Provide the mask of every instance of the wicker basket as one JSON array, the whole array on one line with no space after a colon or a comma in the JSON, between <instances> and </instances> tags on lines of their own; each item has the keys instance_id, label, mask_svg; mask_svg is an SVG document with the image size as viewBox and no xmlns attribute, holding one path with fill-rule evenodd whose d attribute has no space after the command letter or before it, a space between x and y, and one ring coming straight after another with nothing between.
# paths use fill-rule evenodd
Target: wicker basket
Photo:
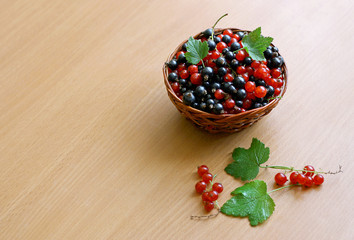
<instances>
[{"instance_id":1,"label":"wicker basket","mask_svg":"<svg viewBox=\"0 0 354 240\"><path fill-rule=\"evenodd\" d=\"M177 97L168 81L168 67L164 64L163 68L164 82L170 99L175 106L182 115L193 122L197 126L211 133L215 133L226 132L230 133L234 132L238 132L252 125L269 113L272 109L276 107L281 98L285 93L287 85L287 69L284 62L282 68L284 83L280 95L281 97L272 100L265 106L256 109L248 110L246 112L235 114L224 114L218 115L202 111L191 107L184 104L181 99ZM181 50L182 46L188 40L185 40L171 53L166 62L168 62L175 56L177 52ZM232 28L227 28L232 30L235 33L239 31L248 32L248 31ZM202 37L202 32L193 37L197 39ZM215 33L221 33L224 29L215 29Z\"/></svg>"}]
</instances>

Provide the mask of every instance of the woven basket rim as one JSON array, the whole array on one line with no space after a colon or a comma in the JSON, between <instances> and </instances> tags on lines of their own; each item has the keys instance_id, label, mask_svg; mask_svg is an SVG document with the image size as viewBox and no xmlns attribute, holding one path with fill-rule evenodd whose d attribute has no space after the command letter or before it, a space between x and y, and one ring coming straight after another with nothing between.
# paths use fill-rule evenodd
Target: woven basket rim
<instances>
[{"instance_id":1,"label":"woven basket rim","mask_svg":"<svg viewBox=\"0 0 354 240\"><path fill-rule=\"evenodd\" d=\"M257 112L261 112L276 105L284 95L286 91L287 87L287 82L288 74L286 65L284 59L284 63L282 66L283 83L282 90L280 94L277 98L273 99L266 105L255 109L247 110L244 112L233 114L216 114L205 112L187 105L185 106L189 111L197 113L203 113L206 118L214 118L219 119L228 117L228 119L237 118L253 113ZM168 68L166 63L169 62L182 47L182 45L188 41L187 39L180 43L177 47L168 57L162 68L163 71L165 87L169 89L173 96L175 100L183 104L184 104L182 100L176 95L171 86L167 78L168 74ZM224 30L229 29L234 32L238 32L240 31L249 33L250 31L246 30L242 30L237 28L214 28L214 32L218 33ZM196 39L203 35L202 33L199 33L193 36ZM270 45L274 46L273 44Z\"/></svg>"}]
</instances>

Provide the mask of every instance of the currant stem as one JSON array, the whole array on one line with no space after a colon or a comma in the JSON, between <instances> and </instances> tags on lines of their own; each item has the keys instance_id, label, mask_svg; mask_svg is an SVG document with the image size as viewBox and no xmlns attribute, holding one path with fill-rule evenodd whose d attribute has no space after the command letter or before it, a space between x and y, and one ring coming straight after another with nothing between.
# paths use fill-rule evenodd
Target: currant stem
<instances>
[{"instance_id":1,"label":"currant stem","mask_svg":"<svg viewBox=\"0 0 354 240\"><path fill-rule=\"evenodd\" d=\"M201 59L202 64L205 69L205 65L203 59Z\"/></svg>"},{"instance_id":2,"label":"currant stem","mask_svg":"<svg viewBox=\"0 0 354 240\"><path fill-rule=\"evenodd\" d=\"M342 167L340 164L338 171L334 172L329 171L327 172L317 171L313 171L301 169L294 169L294 167L280 166L273 166L267 165L265 166L259 165L260 168L271 168L275 169L286 170L298 172L308 172L316 174L320 173L323 174L333 174L342 173Z\"/></svg>"},{"instance_id":3,"label":"currant stem","mask_svg":"<svg viewBox=\"0 0 354 240\"><path fill-rule=\"evenodd\" d=\"M229 14L227 13L225 14L218 19L215 23L212 28L212 37L211 35L213 42L214 40L214 29L218 22L223 18Z\"/></svg>"},{"instance_id":4,"label":"currant stem","mask_svg":"<svg viewBox=\"0 0 354 240\"><path fill-rule=\"evenodd\" d=\"M302 186L299 184L291 184L293 185L289 185L275 189L271 191L267 192L267 194L269 194L283 189L295 186Z\"/></svg>"}]
</instances>

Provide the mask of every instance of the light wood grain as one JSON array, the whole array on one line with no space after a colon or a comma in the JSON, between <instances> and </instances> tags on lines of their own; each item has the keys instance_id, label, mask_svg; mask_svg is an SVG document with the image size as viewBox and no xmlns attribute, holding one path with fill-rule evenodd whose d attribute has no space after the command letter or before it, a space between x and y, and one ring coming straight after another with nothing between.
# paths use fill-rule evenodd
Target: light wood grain
<instances>
[{"instance_id":1,"label":"light wood grain","mask_svg":"<svg viewBox=\"0 0 354 240\"><path fill-rule=\"evenodd\" d=\"M354 5L352 1L230 1L162 1L126 1L100 0L56 1L34 0L30 1L1 1L0 8L0 239L240 239L310 239L352 239L354 233L353 174L354 138L353 55L353 17ZM219 23L220 27L237 27L251 30L261 25L264 35L271 35L286 61L289 71L288 91L276 109L268 116L247 130L231 135L211 135L197 129L180 116L168 98L164 88L161 67L168 54L184 39L211 26L226 11L230 15ZM326 177L323 187L311 189L292 189L272 194L277 206L273 216L263 224L255 228L250 227L248 220L223 216L207 221L193 221L188 218L192 215L204 214L199 196L194 193L194 185L197 180L196 166L207 163L226 189L220 197L221 204L229 198L229 192L242 184L222 171L230 160L230 152L237 146L248 147L253 136L261 139L271 150L270 164L280 164L301 167L308 163L325 170L336 170L339 164L343 166L344 174ZM270 189L274 188L273 181L274 171L261 171L258 179L266 180Z\"/></svg>"}]
</instances>

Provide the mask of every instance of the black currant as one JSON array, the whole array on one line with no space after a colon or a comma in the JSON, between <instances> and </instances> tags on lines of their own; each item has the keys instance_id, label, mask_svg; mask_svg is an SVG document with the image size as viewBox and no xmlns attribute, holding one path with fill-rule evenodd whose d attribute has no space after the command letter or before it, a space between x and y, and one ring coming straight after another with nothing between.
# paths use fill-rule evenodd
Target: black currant
<instances>
[{"instance_id":1,"label":"black currant","mask_svg":"<svg viewBox=\"0 0 354 240\"><path fill-rule=\"evenodd\" d=\"M257 103L254 104L254 108L258 108L263 106L262 103L255 102Z\"/></svg>"},{"instance_id":2,"label":"black currant","mask_svg":"<svg viewBox=\"0 0 354 240\"><path fill-rule=\"evenodd\" d=\"M220 42L221 42L221 41L220 37L214 37L214 41L216 44Z\"/></svg>"},{"instance_id":3,"label":"black currant","mask_svg":"<svg viewBox=\"0 0 354 240\"><path fill-rule=\"evenodd\" d=\"M245 65L251 65L252 62L252 58L250 57L246 57L243 61Z\"/></svg>"},{"instance_id":4,"label":"black currant","mask_svg":"<svg viewBox=\"0 0 354 240\"><path fill-rule=\"evenodd\" d=\"M209 89L211 85L209 81L204 81L203 84L204 87L208 89L208 87Z\"/></svg>"},{"instance_id":5,"label":"black currant","mask_svg":"<svg viewBox=\"0 0 354 240\"><path fill-rule=\"evenodd\" d=\"M211 28L206 29L203 33L203 34L206 38L210 38L208 37L212 36L213 32L213 29Z\"/></svg>"},{"instance_id":6,"label":"black currant","mask_svg":"<svg viewBox=\"0 0 354 240\"><path fill-rule=\"evenodd\" d=\"M226 51L225 58L226 60L233 61L231 60L235 59L235 54L233 52L229 51L227 53Z\"/></svg>"},{"instance_id":7,"label":"black currant","mask_svg":"<svg viewBox=\"0 0 354 240\"><path fill-rule=\"evenodd\" d=\"M227 69L224 67L220 67L218 70L218 74L221 78L222 77L227 73Z\"/></svg>"},{"instance_id":8,"label":"black currant","mask_svg":"<svg viewBox=\"0 0 354 240\"><path fill-rule=\"evenodd\" d=\"M226 92L231 94L234 95L237 93L237 90L235 86L231 84L230 85L226 90Z\"/></svg>"},{"instance_id":9,"label":"black currant","mask_svg":"<svg viewBox=\"0 0 354 240\"><path fill-rule=\"evenodd\" d=\"M181 92L182 94L186 92L187 90L187 88L186 87L182 87L180 90L180 94Z\"/></svg>"},{"instance_id":10,"label":"black currant","mask_svg":"<svg viewBox=\"0 0 354 240\"><path fill-rule=\"evenodd\" d=\"M231 39L232 38L228 35L224 35L222 38L222 41L226 43L226 44L230 43Z\"/></svg>"},{"instance_id":11,"label":"black currant","mask_svg":"<svg viewBox=\"0 0 354 240\"><path fill-rule=\"evenodd\" d=\"M223 83L223 77L218 75L214 75L212 80L215 82L221 83L222 81Z\"/></svg>"},{"instance_id":12,"label":"black currant","mask_svg":"<svg viewBox=\"0 0 354 240\"><path fill-rule=\"evenodd\" d=\"M216 46L216 43L212 40L208 40L208 44L209 50L210 51L214 50Z\"/></svg>"},{"instance_id":13,"label":"black currant","mask_svg":"<svg viewBox=\"0 0 354 240\"><path fill-rule=\"evenodd\" d=\"M262 103L264 100L264 98L257 98L256 97L255 102L260 103Z\"/></svg>"},{"instance_id":14,"label":"black currant","mask_svg":"<svg viewBox=\"0 0 354 240\"><path fill-rule=\"evenodd\" d=\"M222 55L223 53L224 55L231 50L229 49L231 48L226 47L228 48L224 48L222 51Z\"/></svg>"},{"instance_id":15,"label":"black currant","mask_svg":"<svg viewBox=\"0 0 354 240\"><path fill-rule=\"evenodd\" d=\"M215 92L216 90L221 88L221 87L220 83L215 82L215 83L212 84L211 87L212 92Z\"/></svg>"},{"instance_id":16,"label":"black currant","mask_svg":"<svg viewBox=\"0 0 354 240\"><path fill-rule=\"evenodd\" d=\"M268 49L263 52L264 56L266 59L270 59L272 56L272 50L270 49Z\"/></svg>"},{"instance_id":17,"label":"black currant","mask_svg":"<svg viewBox=\"0 0 354 240\"><path fill-rule=\"evenodd\" d=\"M177 61L174 59L171 60L171 61L167 63L167 66L172 70L173 70L177 69L178 65Z\"/></svg>"},{"instance_id":18,"label":"black currant","mask_svg":"<svg viewBox=\"0 0 354 240\"><path fill-rule=\"evenodd\" d=\"M223 105L220 103L216 103L214 106L213 110L215 114L220 114L224 112Z\"/></svg>"},{"instance_id":19,"label":"black currant","mask_svg":"<svg viewBox=\"0 0 354 240\"><path fill-rule=\"evenodd\" d=\"M190 106L196 109L199 109L199 105L200 106L198 102L195 102Z\"/></svg>"},{"instance_id":20,"label":"black currant","mask_svg":"<svg viewBox=\"0 0 354 240\"><path fill-rule=\"evenodd\" d=\"M183 86L185 86L187 84L187 80L185 79L180 79L178 80L180 85Z\"/></svg>"},{"instance_id":21,"label":"black currant","mask_svg":"<svg viewBox=\"0 0 354 240\"><path fill-rule=\"evenodd\" d=\"M208 110L212 110L214 108L215 102L213 99L208 99L206 102L207 108Z\"/></svg>"},{"instance_id":22,"label":"black currant","mask_svg":"<svg viewBox=\"0 0 354 240\"><path fill-rule=\"evenodd\" d=\"M236 94L235 96L237 100L244 100L242 99L246 98L247 95L246 90L241 88L242 89L238 89Z\"/></svg>"},{"instance_id":23,"label":"black currant","mask_svg":"<svg viewBox=\"0 0 354 240\"><path fill-rule=\"evenodd\" d=\"M171 72L170 74L169 72L168 79L169 81L173 82L178 80L178 76L175 72Z\"/></svg>"},{"instance_id":24,"label":"black currant","mask_svg":"<svg viewBox=\"0 0 354 240\"><path fill-rule=\"evenodd\" d=\"M255 82L256 79L255 78L252 74L250 77L249 75L249 81L251 81Z\"/></svg>"},{"instance_id":25,"label":"black currant","mask_svg":"<svg viewBox=\"0 0 354 240\"><path fill-rule=\"evenodd\" d=\"M241 100L237 100L236 102L235 100L235 105L241 108L242 108L243 104L243 101Z\"/></svg>"},{"instance_id":26,"label":"black currant","mask_svg":"<svg viewBox=\"0 0 354 240\"><path fill-rule=\"evenodd\" d=\"M273 96L275 90L274 89L272 86L268 86L267 89L267 93L265 97L267 98Z\"/></svg>"},{"instance_id":27,"label":"black currant","mask_svg":"<svg viewBox=\"0 0 354 240\"><path fill-rule=\"evenodd\" d=\"M236 33L240 38L240 39L244 39L243 38L245 34L244 32L240 31Z\"/></svg>"},{"instance_id":28,"label":"black currant","mask_svg":"<svg viewBox=\"0 0 354 240\"><path fill-rule=\"evenodd\" d=\"M197 86L194 92L195 92L195 95L200 98L201 98L207 95L207 91L205 87L201 85L199 86Z\"/></svg>"},{"instance_id":29,"label":"black currant","mask_svg":"<svg viewBox=\"0 0 354 240\"><path fill-rule=\"evenodd\" d=\"M227 88L228 89L231 84L232 86L231 82L223 82L221 85L221 89L226 92L227 92Z\"/></svg>"},{"instance_id":30,"label":"black currant","mask_svg":"<svg viewBox=\"0 0 354 240\"><path fill-rule=\"evenodd\" d=\"M226 61L224 57L219 57L215 62L218 67L221 67L226 66Z\"/></svg>"},{"instance_id":31,"label":"black currant","mask_svg":"<svg viewBox=\"0 0 354 240\"><path fill-rule=\"evenodd\" d=\"M244 88L244 86L246 83L245 79L243 77L239 76L238 76L234 78L233 83L234 84L236 88Z\"/></svg>"},{"instance_id":32,"label":"black currant","mask_svg":"<svg viewBox=\"0 0 354 240\"><path fill-rule=\"evenodd\" d=\"M178 57L177 62L180 63L186 63L187 61L184 53L180 53L180 55Z\"/></svg>"},{"instance_id":33,"label":"black currant","mask_svg":"<svg viewBox=\"0 0 354 240\"><path fill-rule=\"evenodd\" d=\"M257 79L255 82L256 86L264 86L265 88L266 84L265 81L261 79Z\"/></svg>"},{"instance_id":34,"label":"black currant","mask_svg":"<svg viewBox=\"0 0 354 240\"><path fill-rule=\"evenodd\" d=\"M278 52L279 51L277 47L275 46L273 46L272 49L273 52Z\"/></svg>"},{"instance_id":35,"label":"black currant","mask_svg":"<svg viewBox=\"0 0 354 240\"><path fill-rule=\"evenodd\" d=\"M236 70L236 69L239 65L239 61L237 59L233 59L230 63L230 67L234 70Z\"/></svg>"},{"instance_id":36,"label":"black currant","mask_svg":"<svg viewBox=\"0 0 354 240\"><path fill-rule=\"evenodd\" d=\"M235 51L239 50L241 47L239 43L237 42L235 42L231 44L230 47L230 51L234 52Z\"/></svg>"},{"instance_id":37,"label":"black currant","mask_svg":"<svg viewBox=\"0 0 354 240\"><path fill-rule=\"evenodd\" d=\"M182 46L182 50L186 52L187 50L187 43L184 43Z\"/></svg>"},{"instance_id":38,"label":"black currant","mask_svg":"<svg viewBox=\"0 0 354 240\"><path fill-rule=\"evenodd\" d=\"M201 72L202 78L203 76L204 81L206 81L212 78L213 74L213 69L210 67L205 67Z\"/></svg>"},{"instance_id":39,"label":"black currant","mask_svg":"<svg viewBox=\"0 0 354 240\"><path fill-rule=\"evenodd\" d=\"M183 96L183 101L185 104L190 106L191 105L196 101L196 99L192 91L188 91L184 93Z\"/></svg>"},{"instance_id":40,"label":"black currant","mask_svg":"<svg viewBox=\"0 0 354 240\"><path fill-rule=\"evenodd\" d=\"M275 68L281 67L281 65L282 63L279 57L275 57L271 59L271 63L274 69Z\"/></svg>"},{"instance_id":41,"label":"black currant","mask_svg":"<svg viewBox=\"0 0 354 240\"><path fill-rule=\"evenodd\" d=\"M205 111L207 107L207 104L205 102L201 102L199 106L200 110L201 110Z\"/></svg>"}]
</instances>

